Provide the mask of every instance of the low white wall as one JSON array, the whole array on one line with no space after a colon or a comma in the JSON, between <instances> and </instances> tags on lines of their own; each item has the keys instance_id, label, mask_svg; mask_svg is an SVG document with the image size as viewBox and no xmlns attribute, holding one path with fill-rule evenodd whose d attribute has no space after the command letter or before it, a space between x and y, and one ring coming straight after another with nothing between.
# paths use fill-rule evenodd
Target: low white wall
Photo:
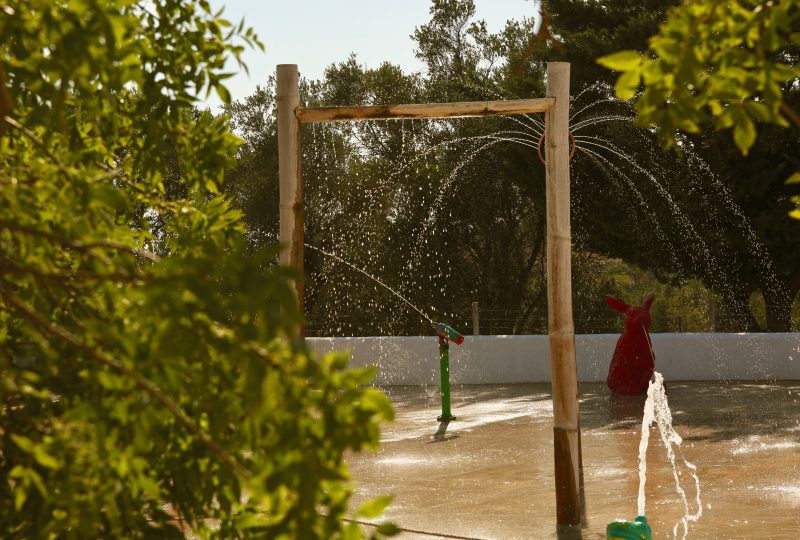
<instances>
[{"instance_id":1,"label":"low white wall","mask_svg":"<svg viewBox=\"0 0 800 540\"><path fill-rule=\"evenodd\" d=\"M669 334L651 334L657 369L668 380L800 380L800 333L762 334ZM548 336L533 335L529 336L467 336L461 346L450 344L451 381L455 384L477 384L546 382L550 380ZM376 383L384 385L402 385L439 384L439 359L437 338L433 336L412 337L307 338L312 350L323 353L335 350L351 352L350 366L378 365ZM610 360L619 335L615 334L576 335L578 377L581 382L605 381Z\"/></svg>"}]
</instances>

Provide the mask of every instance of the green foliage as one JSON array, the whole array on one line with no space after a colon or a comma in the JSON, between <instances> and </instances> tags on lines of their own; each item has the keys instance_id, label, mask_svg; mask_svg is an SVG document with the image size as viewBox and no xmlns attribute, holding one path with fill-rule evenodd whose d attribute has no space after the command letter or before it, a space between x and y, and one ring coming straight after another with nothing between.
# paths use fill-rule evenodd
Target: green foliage
<instances>
[{"instance_id":1,"label":"green foliage","mask_svg":"<svg viewBox=\"0 0 800 540\"><path fill-rule=\"evenodd\" d=\"M475 8L473 0L433 0L430 10L431 18L430 22L416 29L413 36L418 45L416 56L431 68L431 75L436 78L475 78L481 54L479 45L480 39L486 35L485 28L474 22Z\"/></svg>"},{"instance_id":2,"label":"green foliage","mask_svg":"<svg viewBox=\"0 0 800 540\"><path fill-rule=\"evenodd\" d=\"M577 2L573 0L547 0L542 3L544 12L548 15L553 33L558 36L558 44L548 51L550 59L571 62L571 83L573 88L579 90L598 82L611 83L613 74L597 64L597 58L624 49L644 51L651 36L656 33L665 16L667 10L681 0L640 0L633 2L618 0L595 0L587 2Z\"/></svg>"},{"instance_id":3,"label":"green foliage","mask_svg":"<svg viewBox=\"0 0 800 540\"><path fill-rule=\"evenodd\" d=\"M225 100L225 55L239 56L243 44L260 45L251 30L224 20L203 1L34 1L0 3L0 126L0 207L0 479L0 528L6 538L181 538L187 531L204 538L325 538L361 536L359 529L342 523L350 493L343 453L377 446L379 423L394 414L382 393L364 387L373 376L372 370L348 370L345 356L312 357L294 337L300 320L290 282L297 276L274 265L275 249L250 250L240 214L221 193L225 168L230 166L240 140L231 134L227 118L191 113L198 93L215 91ZM372 516L382 508L383 501L372 506Z\"/></svg>"},{"instance_id":4,"label":"green foliage","mask_svg":"<svg viewBox=\"0 0 800 540\"><path fill-rule=\"evenodd\" d=\"M621 73L617 81L617 96L626 100L634 98L637 113L641 124L657 126L666 145L674 145L676 131L699 133L702 125L711 124L717 129L732 129L736 146L746 155L756 141L758 123L772 123L787 128L792 122L800 130L800 116L787 102L785 94L797 91L796 82L800 75L800 31L800 4L794 0L767 2L752 0L725 2L713 0L688 0L670 11L666 21L649 42L649 50L643 54L633 51L622 51L600 58L598 63ZM796 209L791 215L798 217L800 212Z\"/></svg>"},{"instance_id":5,"label":"green foliage","mask_svg":"<svg viewBox=\"0 0 800 540\"><path fill-rule=\"evenodd\" d=\"M790 199L796 204L796 208L790 212L790 216L796 219L800 220L800 196L795 195ZM793 185L800 184L800 172L797 172L790 176L789 179L785 182L789 185Z\"/></svg>"},{"instance_id":6,"label":"green foliage","mask_svg":"<svg viewBox=\"0 0 800 540\"><path fill-rule=\"evenodd\" d=\"M654 295L656 299L651 307L652 332L706 332L715 329L714 296L697 280L667 283L657 277L652 273L618 260L605 260L600 263L603 286L606 294L625 299L630 304L639 304L648 296ZM620 330L622 321L605 303L598 301L605 315L613 320L615 329Z\"/></svg>"},{"instance_id":7,"label":"green foliage","mask_svg":"<svg viewBox=\"0 0 800 540\"><path fill-rule=\"evenodd\" d=\"M694 133L699 131L699 126L713 120L717 129L733 128L736 144L745 154L755 141L755 120L789 126L781 113L783 86L800 76L800 66L782 52L788 45L800 45L800 35L796 31L800 18L800 6L792 0L765 3L753 1L733 2L720 2L709 0L691 0L671 10L659 33L650 39L650 55L628 50L608 55L598 60L602 65L623 73L617 81L617 93L623 100L632 99L643 82L644 89L636 101L636 109L642 123L660 126L667 141L671 142L676 129Z\"/></svg>"},{"instance_id":8,"label":"green foliage","mask_svg":"<svg viewBox=\"0 0 800 540\"><path fill-rule=\"evenodd\" d=\"M302 129L306 243L333 253L373 274L434 317L448 320L465 315L471 301L517 311L521 316L510 326L530 328L530 320L541 318L534 308L544 297L544 215L542 171L528 147L498 140L497 131L519 130L517 121L509 119L467 119L448 123L421 121L337 123L307 125ZM305 254L306 308L310 320L309 331L317 335L430 334L430 323L386 289L340 262L308 247ZM407 73L388 63L367 70L353 57L329 67L323 80L301 82L301 98L308 106L423 102L441 100L495 99L503 91L493 79L449 81L442 72L435 74L436 83ZM277 233L277 205L265 207L263 203L277 188L274 122L268 112L275 106L271 80L262 90L228 108L237 131L245 140L224 188L244 212L256 243ZM529 94L541 93L541 69L531 69L515 83ZM534 92L527 86L529 74L537 86ZM446 25L444 13L438 21Z\"/></svg>"},{"instance_id":9,"label":"green foliage","mask_svg":"<svg viewBox=\"0 0 800 540\"><path fill-rule=\"evenodd\" d=\"M800 289L799 264L800 223L785 220L797 191L783 181L800 167L800 154L796 153L800 132L759 121L759 137L745 158L730 142L730 134L724 131L705 131L696 135L676 134L681 151L663 152L657 136L670 134L660 130L634 127L634 105L614 99L614 90L607 85L615 74L597 65L597 57L624 50L617 58L623 63L642 62L642 52L676 0L649 0L635 3L607 0L579 3L568 0L548 0L546 5L553 32L559 36L561 49L554 47L549 57L572 62L572 76L575 111L588 107L572 119L579 150L571 165L573 181L573 232L577 248L623 260L649 270L665 281L699 279L720 298L720 312L726 311L726 323L718 329L788 331L791 323L790 305ZM756 320L747 298L755 291L763 292L769 317ZM786 84L783 99L787 108L795 111L800 104L800 88ZM797 47L787 47L775 56L796 65ZM687 47L702 44L696 40L687 42ZM629 92L640 90L638 82Z\"/></svg>"},{"instance_id":10,"label":"green foliage","mask_svg":"<svg viewBox=\"0 0 800 540\"><path fill-rule=\"evenodd\" d=\"M767 125L745 161L714 136L686 140L685 153L664 153L652 131L635 126L633 107L614 98L610 72L597 65L596 56L621 48L644 49L674 0L649 0L635 4L613 0L584 3L550 0L546 7L562 50L538 39L533 18L509 21L501 33L484 35L471 1L432 2L430 21L415 30L419 56L427 65L426 76L407 74L389 63L367 70L353 56L328 68L322 80L301 82L301 98L310 106L480 100L542 96L545 60L554 59L573 61L572 78L578 151L571 163L574 243L577 254L573 262L577 320L586 333L608 325L597 316L600 297L607 292L603 279L586 281L603 258L619 259L652 272L663 283L702 281L733 314L722 329L759 329L747 303L752 292L769 290L767 330L786 331L791 323L790 306L800 287L796 228L768 205L790 203L783 180L797 165L796 142ZM307 243L331 251L382 280L426 312L468 328L471 302L478 300L485 318L493 311L505 320L493 327L497 332L546 332L544 253L544 171L534 154L540 131L532 117L316 124L303 127ZM306 249L308 331L320 335L417 334L431 332L427 321L395 296L351 268L312 249ZM227 110L244 141L224 187L244 213L255 244L277 236L277 169L272 82Z\"/></svg>"}]
</instances>

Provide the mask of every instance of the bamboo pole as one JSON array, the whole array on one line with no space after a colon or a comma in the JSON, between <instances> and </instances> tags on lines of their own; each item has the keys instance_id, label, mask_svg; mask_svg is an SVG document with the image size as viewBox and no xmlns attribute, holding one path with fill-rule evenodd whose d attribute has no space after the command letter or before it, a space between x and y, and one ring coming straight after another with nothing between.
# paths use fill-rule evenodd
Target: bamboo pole
<instances>
[{"instance_id":1,"label":"bamboo pole","mask_svg":"<svg viewBox=\"0 0 800 540\"><path fill-rule=\"evenodd\" d=\"M460 102L446 103L381 105L373 106L358 106L303 108L297 109L297 117L300 122L316 122L354 120L367 120L417 118L477 117L482 116L522 114L544 112L553 106L554 100L551 96L544 98L497 101Z\"/></svg>"},{"instance_id":2,"label":"bamboo pole","mask_svg":"<svg viewBox=\"0 0 800 540\"><path fill-rule=\"evenodd\" d=\"M569 124L569 85L570 67L568 63L553 62L547 64L547 96L555 99L555 105L547 111L545 121L546 159L547 261L548 322L551 363L554 428L554 448L557 520L558 525L579 526L581 519L580 474L581 468L577 378L574 327L572 313L569 149L568 142Z\"/></svg>"},{"instance_id":3,"label":"bamboo pole","mask_svg":"<svg viewBox=\"0 0 800 540\"><path fill-rule=\"evenodd\" d=\"M279 258L280 265L294 267L302 277L304 262L304 237L303 230L304 220L302 171L301 167L302 155L300 135L300 123L295 115L299 105L299 78L297 64L282 64L277 66L276 86L279 170L280 218L279 239L281 246ZM299 277L295 285L299 309L303 314L304 294L302 281Z\"/></svg>"}]
</instances>

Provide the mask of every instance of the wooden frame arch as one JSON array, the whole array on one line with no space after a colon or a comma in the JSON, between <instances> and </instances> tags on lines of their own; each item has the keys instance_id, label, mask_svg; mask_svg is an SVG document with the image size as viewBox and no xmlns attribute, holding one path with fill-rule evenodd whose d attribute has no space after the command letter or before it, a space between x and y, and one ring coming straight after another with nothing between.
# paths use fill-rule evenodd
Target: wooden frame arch
<instances>
[{"instance_id":1,"label":"wooden frame arch","mask_svg":"<svg viewBox=\"0 0 800 540\"><path fill-rule=\"evenodd\" d=\"M557 524L561 526L579 526L583 512L581 444L580 440L575 338L572 307L569 148L569 86L570 64L561 62L547 63L547 96L543 98L499 101L306 108L300 107L298 66L294 64L278 64L276 97L278 124L281 264L303 271L304 247L303 226L304 222L302 168L301 123L355 120L468 117L545 112L545 134L548 328L551 363L554 433L554 447ZM302 283L296 282L297 300L302 310L304 297Z\"/></svg>"}]
</instances>

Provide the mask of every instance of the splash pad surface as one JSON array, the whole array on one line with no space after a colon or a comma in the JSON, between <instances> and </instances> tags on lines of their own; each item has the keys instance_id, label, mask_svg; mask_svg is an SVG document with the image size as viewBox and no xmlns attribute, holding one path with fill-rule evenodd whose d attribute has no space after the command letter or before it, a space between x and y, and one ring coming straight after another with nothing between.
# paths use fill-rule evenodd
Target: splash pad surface
<instances>
[{"instance_id":1,"label":"splash pad surface","mask_svg":"<svg viewBox=\"0 0 800 540\"><path fill-rule=\"evenodd\" d=\"M384 427L381 450L348 457L356 488L354 507L365 499L382 494L395 495L386 516L403 528L474 538L557 538L553 481L552 406L549 384L457 385L452 392L453 414L459 419L445 426L435 420L440 406L437 386L397 386L384 388L397 409L397 421ZM800 382L668 382L668 395L675 428L683 439L682 449L686 459L697 465L704 516L690 528L687 538L718 539L795 539L800 529ZM582 383L580 408L587 525L575 539L604 539L606 523L616 518L632 519L637 509L638 455L644 397L614 397L602 383ZM671 538L674 525L684 514L663 445L653 433L648 453L647 516L657 538ZM694 485L684 470L683 479L689 500L694 502ZM400 538L433 538L405 532Z\"/></svg>"}]
</instances>

